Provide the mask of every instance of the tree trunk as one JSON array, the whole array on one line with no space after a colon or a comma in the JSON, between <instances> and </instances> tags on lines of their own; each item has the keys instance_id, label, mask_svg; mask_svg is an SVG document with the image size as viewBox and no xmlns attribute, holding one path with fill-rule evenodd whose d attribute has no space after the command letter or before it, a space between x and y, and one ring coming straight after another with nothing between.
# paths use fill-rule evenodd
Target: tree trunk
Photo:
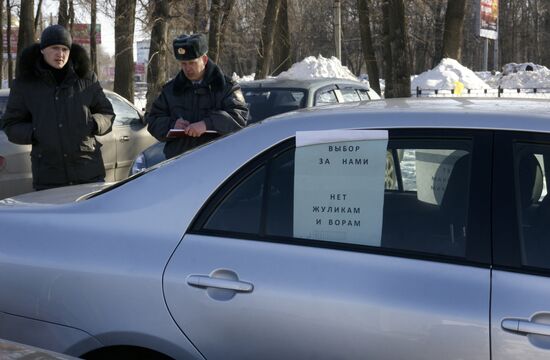
<instances>
[{"instance_id":1,"label":"tree trunk","mask_svg":"<svg viewBox=\"0 0 550 360\"><path fill-rule=\"evenodd\" d=\"M69 22L68 0L59 0L58 22L58 24L68 28Z\"/></svg>"},{"instance_id":2,"label":"tree trunk","mask_svg":"<svg viewBox=\"0 0 550 360\"><path fill-rule=\"evenodd\" d=\"M0 39L4 39L4 8L4 1L0 0ZM3 70L4 60L3 62L4 56L4 45L0 46L0 88L3 88Z\"/></svg>"},{"instance_id":3,"label":"tree trunk","mask_svg":"<svg viewBox=\"0 0 550 360\"><path fill-rule=\"evenodd\" d=\"M212 61L217 62L218 58L219 48L218 50L221 27L221 5L222 0L212 0L210 12L210 20L209 37L208 56Z\"/></svg>"},{"instance_id":4,"label":"tree trunk","mask_svg":"<svg viewBox=\"0 0 550 360\"><path fill-rule=\"evenodd\" d=\"M411 75L409 59L409 45L406 29L405 13L403 0L392 0L392 5L390 8L390 15L391 25L390 29L392 41L391 46L392 56L393 78L394 82L393 93L394 97L411 97Z\"/></svg>"},{"instance_id":5,"label":"tree trunk","mask_svg":"<svg viewBox=\"0 0 550 360\"><path fill-rule=\"evenodd\" d=\"M96 0L91 0L90 7L91 14L90 31L90 54L92 66L93 71L98 75L97 55L96 32L96 27L97 5Z\"/></svg>"},{"instance_id":6,"label":"tree trunk","mask_svg":"<svg viewBox=\"0 0 550 360\"><path fill-rule=\"evenodd\" d=\"M411 93L410 84L410 67L409 60L408 41L406 31L406 27L404 5L403 0L385 0L384 4L386 15L387 26L389 26L387 40L385 40L386 52L391 54L391 62L388 62L386 67L391 67L391 78L386 78L386 91L385 98L398 97L410 97ZM391 92L387 92L388 85L390 85Z\"/></svg>"},{"instance_id":7,"label":"tree trunk","mask_svg":"<svg viewBox=\"0 0 550 360\"><path fill-rule=\"evenodd\" d=\"M288 13L288 0L281 0L281 4L276 23L276 36L274 40L273 62L273 70L271 71L271 75L276 76L282 72L287 70L292 66L290 46L290 35Z\"/></svg>"},{"instance_id":8,"label":"tree trunk","mask_svg":"<svg viewBox=\"0 0 550 360\"><path fill-rule=\"evenodd\" d=\"M115 10L115 66L114 91L133 103L134 99L134 76L135 72L133 56L134 29L135 19L136 0L117 0Z\"/></svg>"},{"instance_id":9,"label":"tree trunk","mask_svg":"<svg viewBox=\"0 0 550 360\"><path fill-rule=\"evenodd\" d=\"M69 8L68 12L69 16L69 30L72 35L73 32L73 27L75 18L74 7L74 2L73 0L69 0Z\"/></svg>"},{"instance_id":10,"label":"tree trunk","mask_svg":"<svg viewBox=\"0 0 550 360\"><path fill-rule=\"evenodd\" d=\"M379 75L379 71L374 51L370 26L370 15L367 0L357 0L357 5L359 13L360 29L361 40L363 56L366 64L370 87L379 94L381 94Z\"/></svg>"},{"instance_id":11,"label":"tree trunk","mask_svg":"<svg viewBox=\"0 0 550 360\"><path fill-rule=\"evenodd\" d=\"M268 2L262 26L261 37L257 59L256 75L256 79L262 79L269 75L270 66L273 56L273 45L275 33L276 21L280 8L281 0L268 0Z\"/></svg>"},{"instance_id":12,"label":"tree trunk","mask_svg":"<svg viewBox=\"0 0 550 360\"><path fill-rule=\"evenodd\" d=\"M168 1L155 1L153 4L153 9L152 13L153 25L151 32L151 38L147 71L147 95L146 110L149 111L154 101L158 96L164 83L166 82L166 73L164 70L164 66L167 56L167 22L169 18L170 10L170 5Z\"/></svg>"},{"instance_id":13,"label":"tree trunk","mask_svg":"<svg viewBox=\"0 0 550 360\"><path fill-rule=\"evenodd\" d=\"M219 61L224 34L227 28L229 22L228 20L235 3L235 0L225 0L223 3L222 0L213 0L210 12L209 46L209 50L208 55L211 60L216 63Z\"/></svg>"},{"instance_id":14,"label":"tree trunk","mask_svg":"<svg viewBox=\"0 0 550 360\"><path fill-rule=\"evenodd\" d=\"M221 15L221 19L219 35L217 47L217 56L215 61L217 64L220 60L220 55L222 51L226 33L230 22L231 13L235 4L236 0L225 0L222 8Z\"/></svg>"},{"instance_id":15,"label":"tree trunk","mask_svg":"<svg viewBox=\"0 0 550 360\"><path fill-rule=\"evenodd\" d=\"M36 11L36 14L34 18L34 30L35 36L38 32L38 26L40 23L40 22L42 15L41 9L42 7L43 0L39 0L38 3Z\"/></svg>"},{"instance_id":16,"label":"tree trunk","mask_svg":"<svg viewBox=\"0 0 550 360\"><path fill-rule=\"evenodd\" d=\"M435 35L434 40L434 56L432 60L432 68L436 66L440 62L443 57L443 50L444 16L443 12L444 6L444 0L435 0L436 4L434 14L435 17L434 30Z\"/></svg>"},{"instance_id":17,"label":"tree trunk","mask_svg":"<svg viewBox=\"0 0 550 360\"><path fill-rule=\"evenodd\" d=\"M393 66L391 46L390 31L390 4L390 0L383 0L382 6L383 20L383 32L384 54L384 75L385 83L384 98L393 98L393 75Z\"/></svg>"},{"instance_id":18,"label":"tree trunk","mask_svg":"<svg viewBox=\"0 0 550 360\"><path fill-rule=\"evenodd\" d=\"M17 54L17 58L19 58L23 50L34 43L34 0L21 0L20 11L20 22L18 35ZM19 74L20 71L19 66L19 62L17 62L16 67L16 74Z\"/></svg>"},{"instance_id":19,"label":"tree trunk","mask_svg":"<svg viewBox=\"0 0 550 360\"><path fill-rule=\"evenodd\" d=\"M204 20L203 20L206 16L205 12L205 8L206 10L208 5L207 2L209 0L194 0L194 7L193 28L193 32L196 33L204 32L204 23L203 25Z\"/></svg>"},{"instance_id":20,"label":"tree trunk","mask_svg":"<svg viewBox=\"0 0 550 360\"><path fill-rule=\"evenodd\" d=\"M463 28L466 4L466 0L452 0L448 2L445 18L445 23L443 41L443 49L442 53L444 58L451 58L461 62L461 51L463 39Z\"/></svg>"},{"instance_id":21,"label":"tree trunk","mask_svg":"<svg viewBox=\"0 0 550 360\"><path fill-rule=\"evenodd\" d=\"M6 33L7 39L7 50L8 52L7 56L8 62L8 86L11 87L13 80L13 61L11 49L12 48L11 39L11 35L12 31L11 26L11 17L12 5L10 0L6 0L7 22L7 29Z\"/></svg>"}]
</instances>

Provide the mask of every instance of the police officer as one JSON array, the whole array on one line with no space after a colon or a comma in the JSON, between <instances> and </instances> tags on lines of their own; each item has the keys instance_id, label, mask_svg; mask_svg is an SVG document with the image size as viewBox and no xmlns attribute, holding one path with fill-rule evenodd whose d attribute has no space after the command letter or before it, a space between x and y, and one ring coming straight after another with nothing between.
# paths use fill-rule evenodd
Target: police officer
<instances>
[{"instance_id":1,"label":"police officer","mask_svg":"<svg viewBox=\"0 0 550 360\"><path fill-rule=\"evenodd\" d=\"M246 126L248 111L239 85L223 74L220 68L207 57L207 39L202 33L192 35L182 35L173 40L174 55L179 62L181 68L176 77L165 84L160 95L153 104L146 118L148 123L148 130L159 141L165 142L164 151L167 159L194 147L209 141L213 138L239 129ZM182 136L172 135L175 131L168 132L172 129L177 129Z\"/></svg>"}]
</instances>

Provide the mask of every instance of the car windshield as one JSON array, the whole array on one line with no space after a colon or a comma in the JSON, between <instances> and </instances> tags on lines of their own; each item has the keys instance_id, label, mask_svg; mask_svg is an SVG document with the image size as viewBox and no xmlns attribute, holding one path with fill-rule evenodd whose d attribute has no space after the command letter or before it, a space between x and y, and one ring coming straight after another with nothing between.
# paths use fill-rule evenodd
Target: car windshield
<instances>
[{"instance_id":1,"label":"car windshield","mask_svg":"<svg viewBox=\"0 0 550 360\"><path fill-rule=\"evenodd\" d=\"M246 102L249 107L249 113L250 117L248 123L254 123L262 120L268 117L305 107L306 95L306 91L302 89L276 88L249 88L243 87L243 92Z\"/></svg>"}]
</instances>

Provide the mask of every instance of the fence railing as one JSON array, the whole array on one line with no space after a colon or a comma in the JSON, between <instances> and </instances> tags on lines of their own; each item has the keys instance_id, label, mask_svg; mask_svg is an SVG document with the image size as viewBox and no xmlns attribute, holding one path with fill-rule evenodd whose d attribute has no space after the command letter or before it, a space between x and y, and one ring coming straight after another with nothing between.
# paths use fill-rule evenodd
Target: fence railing
<instances>
[{"instance_id":1,"label":"fence railing","mask_svg":"<svg viewBox=\"0 0 550 360\"><path fill-rule=\"evenodd\" d=\"M411 92L411 96L422 97L448 97L450 96L463 97L517 97L550 98L550 88L503 88L499 86L498 88L480 89L470 89L464 88L459 94L455 94L455 89L423 89L417 86L416 91Z\"/></svg>"}]
</instances>

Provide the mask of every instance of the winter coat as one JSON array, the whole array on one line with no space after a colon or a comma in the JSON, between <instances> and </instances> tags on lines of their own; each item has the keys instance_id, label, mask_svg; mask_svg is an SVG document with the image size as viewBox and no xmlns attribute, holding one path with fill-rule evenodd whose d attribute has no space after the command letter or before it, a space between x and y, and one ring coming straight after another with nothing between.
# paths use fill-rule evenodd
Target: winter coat
<instances>
[{"instance_id":1,"label":"winter coat","mask_svg":"<svg viewBox=\"0 0 550 360\"><path fill-rule=\"evenodd\" d=\"M196 86L180 71L176 77L164 85L161 93L155 101L146 117L149 131L157 140L165 142L164 152L167 158L172 157L199 145L207 142L218 135L206 133L199 137L166 138L167 132L174 127L176 120L180 117L192 123L204 121L208 130L213 130L220 134L226 134L246 126L246 120L248 116L248 111L239 85L224 75L217 65L208 60L202 82Z\"/></svg>"},{"instance_id":2,"label":"winter coat","mask_svg":"<svg viewBox=\"0 0 550 360\"><path fill-rule=\"evenodd\" d=\"M22 51L19 65L20 73L10 91L7 107L2 119L5 132L11 142L19 144L32 144L31 158L32 162L33 187L37 190L73 184L100 181L106 176L100 149L102 144L97 141L94 135L103 135L111 131L114 114L112 107L90 66L90 61L84 48L76 44L72 45L68 61L65 66L69 67L66 76L59 85L50 71L46 68L38 43Z\"/></svg>"}]
</instances>

